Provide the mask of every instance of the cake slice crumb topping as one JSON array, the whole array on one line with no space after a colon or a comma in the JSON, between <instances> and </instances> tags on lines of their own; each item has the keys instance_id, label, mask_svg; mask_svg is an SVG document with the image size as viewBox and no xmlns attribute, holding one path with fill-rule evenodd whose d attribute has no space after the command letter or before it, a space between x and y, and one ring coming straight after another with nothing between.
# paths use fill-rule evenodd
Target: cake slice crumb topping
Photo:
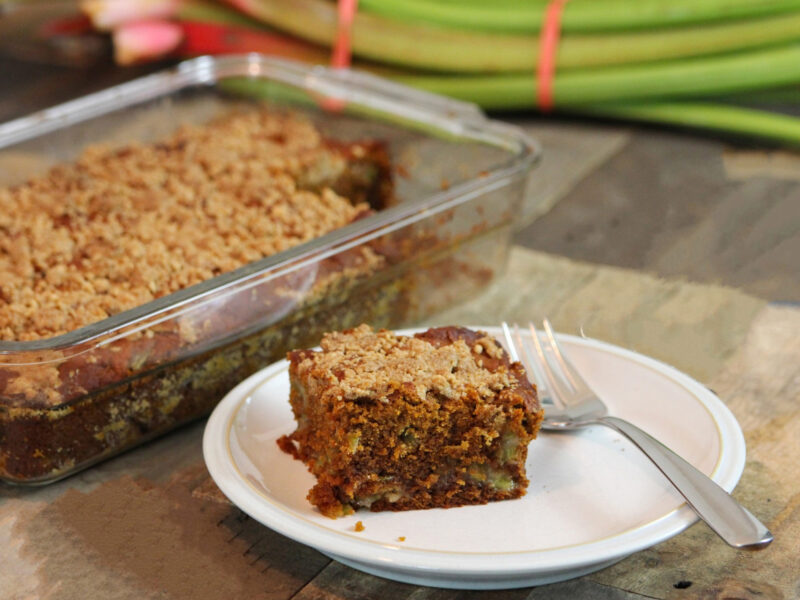
<instances>
[{"instance_id":1,"label":"cake slice crumb topping","mask_svg":"<svg viewBox=\"0 0 800 600\"><path fill-rule=\"evenodd\" d=\"M300 374L312 369L314 378L319 381L321 394L340 394L343 400L368 399L387 401L396 390L424 402L431 394L451 398L455 398L475 389L482 398L488 398L500 390L514 386L516 381L502 364L491 370L487 364L502 353L495 340L485 334L476 343L469 345L462 339L438 347L426 340L413 337L397 336L386 330L374 331L366 324L354 329L326 334L321 343L323 352L308 355L297 367Z\"/></svg>"}]
</instances>

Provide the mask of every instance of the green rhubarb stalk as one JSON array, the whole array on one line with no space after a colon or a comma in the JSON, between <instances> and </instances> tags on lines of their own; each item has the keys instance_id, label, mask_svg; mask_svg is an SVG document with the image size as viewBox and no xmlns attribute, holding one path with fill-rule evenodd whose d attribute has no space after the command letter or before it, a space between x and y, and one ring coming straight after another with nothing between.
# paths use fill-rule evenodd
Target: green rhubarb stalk
<instances>
[{"instance_id":1,"label":"green rhubarb stalk","mask_svg":"<svg viewBox=\"0 0 800 600\"><path fill-rule=\"evenodd\" d=\"M620 119L666 125L689 127L735 135L800 147L800 118L758 110L731 106L717 103L683 102L654 102L635 104L610 104L583 106L573 112L585 116ZM272 82L255 79L233 78L221 82L222 89L233 94L295 105L313 106L319 103L306 92ZM430 135L446 137L447 133L431 127L425 128L418 122L407 122L388 114L362 106L349 106L346 112L384 119L410 128L423 129Z\"/></svg>"},{"instance_id":2,"label":"green rhubarb stalk","mask_svg":"<svg viewBox=\"0 0 800 600\"><path fill-rule=\"evenodd\" d=\"M721 99L728 102L756 104L761 105L791 105L800 106L800 85L794 85L772 89L745 91L722 98Z\"/></svg>"},{"instance_id":3,"label":"green rhubarb stalk","mask_svg":"<svg viewBox=\"0 0 800 600\"><path fill-rule=\"evenodd\" d=\"M772 17L704 26L697 26L623 34L601 35L566 36L561 39L557 55L557 68L606 66L675 59L737 51L800 40L800 13L791 13Z\"/></svg>"},{"instance_id":4,"label":"green rhubarb stalk","mask_svg":"<svg viewBox=\"0 0 800 600\"><path fill-rule=\"evenodd\" d=\"M554 82L556 106L573 113L694 127L731 133L800 146L800 118L721 104L683 100L705 95L715 96L751 94L764 90L767 94L783 85L791 92L800 80L800 43L721 56L667 61L646 65L621 66L557 72ZM402 82L478 103L487 108L526 108L535 106L537 81L526 65L524 72L481 75L454 75L417 74L372 64L369 68ZM335 29L335 15L326 4L317 0L298 0L286 4L273 0L230 0L249 14L275 26L296 33L306 25L304 38L327 44ZM721 25L730 36L747 38L747 44L767 43L769 35L760 35L754 30L770 22L787 35L796 26L794 14L778 19L763 19L751 30L743 23L732 22ZM287 93L272 87L262 89L258 82L239 82L239 91L251 94L258 90L276 100ZM399 53L409 40L395 40L385 37L395 24L387 21L389 27L372 32ZM458 39L477 41L475 35L456 32ZM424 47L425 37L416 36L413 46ZM583 36L587 38L620 39L616 36ZM657 32L679 34L672 39L679 39L684 30ZM488 36L495 40L511 39L515 36ZM452 40L450 32L438 41ZM495 0L508 5L515 0ZM417 32L416 27L400 31ZM789 22L782 28L778 20ZM305 9L320 9L309 14ZM372 57L381 60L381 54ZM422 28L429 32L434 28Z\"/></svg>"},{"instance_id":5,"label":"green rhubarb stalk","mask_svg":"<svg viewBox=\"0 0 800 600\"><path fill-rule=\"evenodd\" d=\"M605 31L678 26L739 18L749 18L782 13L800 8L800 0L607 0L600 2L596 0L573 0L564 7L561 23L564 32ZM540 31L546 0L504 1L444 2L440 0L360 0L359 8L395 20L418 23L427 23L456 28L485 31L530 33Z\"/></svg>"},{"instance_id":6,"label":"green rhubarb stalk","mask_svg":"<svg viewBox=\"0 0 800 600\"><path fill-rule=\"evenodd\" d=\"M586 116L603 117L696 128L721 132L800 147L800 118L753 109L737 107L718 103L677 101L671 102L626 103L622 102L578 106L567 111ZM257 79L233 78L221 82L221 87L228 92L245 96L303 105L315 105L319 102L305 91L268 81ZM401 119L366 106L348 106L346 111L397 122L411 128L422 128L419 122L405 122ZM432 135L445 136L445 132L429 128L426 132Z\"/></svg>"},{"instance_id":7,"label":"green rhubarb stalk","mask_svg":"<svg viewBox=\"0 0 800 600\"><path fill-rule=\"evenodd\" d=\"M800 147L800 118L782 114L715 103L690 102L655 103L594 105L580 108L579 113L584 115L615 118L695 128L757 138Z\"/></svg>"},{"instance_id":8,"label":"green rhubarb stalk","mask_svg":"<svg viewBox=\"0 0 800 600\"><path fill-rule=\"evenodd\" d=\"M262 29L264 24L240 12L209 0L183 0L178 7L177 18L184 21L216 23L222 25L228 25Z\"/></svg>"},{"instance_id":9,"label":"green rhubarb stalk","mask_svg":"<svg viewBox=\"0 0 800 600\"><path fill-rule=\"evenodd\" d=\"M800 81L800 43L792 45L715 57L580 71L557 72L553 81L554 101L556 106L574 106L614 101L697 97L705 95L716 95L788 85ZM470 76L456 76L413 74L396 76L403 83L441 94L474 102L489 109L512 109L529 108L536 105L537 81L531 73Z\"/></svg>"},{"instance_id":10,"label":"green rhubarb stalk","mask_svg":"<svg viewBox=\"0 0 800 600\"><path fill-rule=\"evenodd\" d=\"M484 73L532 71L538 66L539 40L537 35L497 34L444 28L402 22L359 11L354 18L352 45L354 54L360 57L410 68L461 73L478 72ZM738 21L706 26L631 33L572 35L562 37L557 56L557 69L566 69L636 63L726 52L800 39L800 12L749 21ZM318 44L331 46L337 30L336 4L322 0L228 0L235 6L251 16L277 28Z\"/></svg>"}]
</instances>

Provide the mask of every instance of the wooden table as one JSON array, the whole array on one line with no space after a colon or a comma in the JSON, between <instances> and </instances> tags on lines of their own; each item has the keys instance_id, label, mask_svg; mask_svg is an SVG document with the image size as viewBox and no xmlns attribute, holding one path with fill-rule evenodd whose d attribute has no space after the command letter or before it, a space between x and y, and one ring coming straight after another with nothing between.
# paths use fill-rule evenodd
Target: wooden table
<instances>
[{"instance_id":1,"label":"wooden table","mask_svg":"<svg viewBox=\"0 0 800 600\"><path fill-rule=\"evenodd\" d=\"M550 210L519 228L507 275L482 295L429 320L433 323L519 320L550 315L561 330L584 329L588 335L642 351L677 366L716 390L741 422L748 444L748 463L735 495L771 526L777 542L759 553L736 552L726 547L702 524L600 572L570 582L503 592L460 592L401 584L359 573L263 527L226 502L207 475L199 448L203 425L199 422L57 484L33 490L0 485L0 598L272 598L277 599L422 598L799 598L800 588L800 404L800 154L755 149L687 133L630 126L546 120L516 114L511 120L542 140L546 157L527 190L529 202ZM30 64L0 57L0 122L151 70L153 66L126 71L102 64L89 71Z\"/></svg>"}]
</instances>

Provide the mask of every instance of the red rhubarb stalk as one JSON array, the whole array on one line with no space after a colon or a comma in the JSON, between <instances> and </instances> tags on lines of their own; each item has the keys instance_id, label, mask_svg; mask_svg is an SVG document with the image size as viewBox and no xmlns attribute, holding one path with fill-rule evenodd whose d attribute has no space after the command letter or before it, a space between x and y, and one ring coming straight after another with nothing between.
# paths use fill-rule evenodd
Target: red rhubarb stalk
<instances>
[{"instance_id":1,"label":"red rhubarb stalk","mask_svg":"<svg viewBox=\"0 0 800 600\"><path fill-rule=\"evenodd\" d=\"M115 29L112 35L116 63L123 65L127 65L160 58L174 51L181 42L183 35L182 29L178 24L164 21L142 21L124 25Z\"/></svg>"},{"instance_id":2,"label":"red rhubarb stalk","mask_svg":"<svg viewBox=\"0 0 800 600\"><path fill-rule=\"evenodd\" d=\"M177 49L178 53L185 56L192 56L206 54L220 54L256 52L313 63L326 62L328 54L326 50L287 36L243 27L202 22L191 22L185 21L179 23L183 33L183 41Z\"/></svg>"}]
</instances>

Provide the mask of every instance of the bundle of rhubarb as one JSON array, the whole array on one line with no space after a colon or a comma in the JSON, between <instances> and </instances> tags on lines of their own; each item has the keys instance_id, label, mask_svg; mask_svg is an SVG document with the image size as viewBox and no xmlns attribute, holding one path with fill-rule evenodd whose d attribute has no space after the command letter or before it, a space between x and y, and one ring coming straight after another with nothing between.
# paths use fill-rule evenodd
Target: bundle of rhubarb
<instances>
[{"instance_id":1,"label":"bundle of rhubarb","mask_svg":"<svg viewBox=\"0 0 800 600\"><path fill-rule=\"evenodd\" d=\"M348 63L410 85L469 101L493 110L530 109L690 126L800 147L800 0L493 0L360 0L302 0L85 0L81 6L96 28L112 32L117 60L124 64L161 57L248 52L254 51L320 64L330 64L333 46L344 43Z\"/></svg>"}]
</instances>

